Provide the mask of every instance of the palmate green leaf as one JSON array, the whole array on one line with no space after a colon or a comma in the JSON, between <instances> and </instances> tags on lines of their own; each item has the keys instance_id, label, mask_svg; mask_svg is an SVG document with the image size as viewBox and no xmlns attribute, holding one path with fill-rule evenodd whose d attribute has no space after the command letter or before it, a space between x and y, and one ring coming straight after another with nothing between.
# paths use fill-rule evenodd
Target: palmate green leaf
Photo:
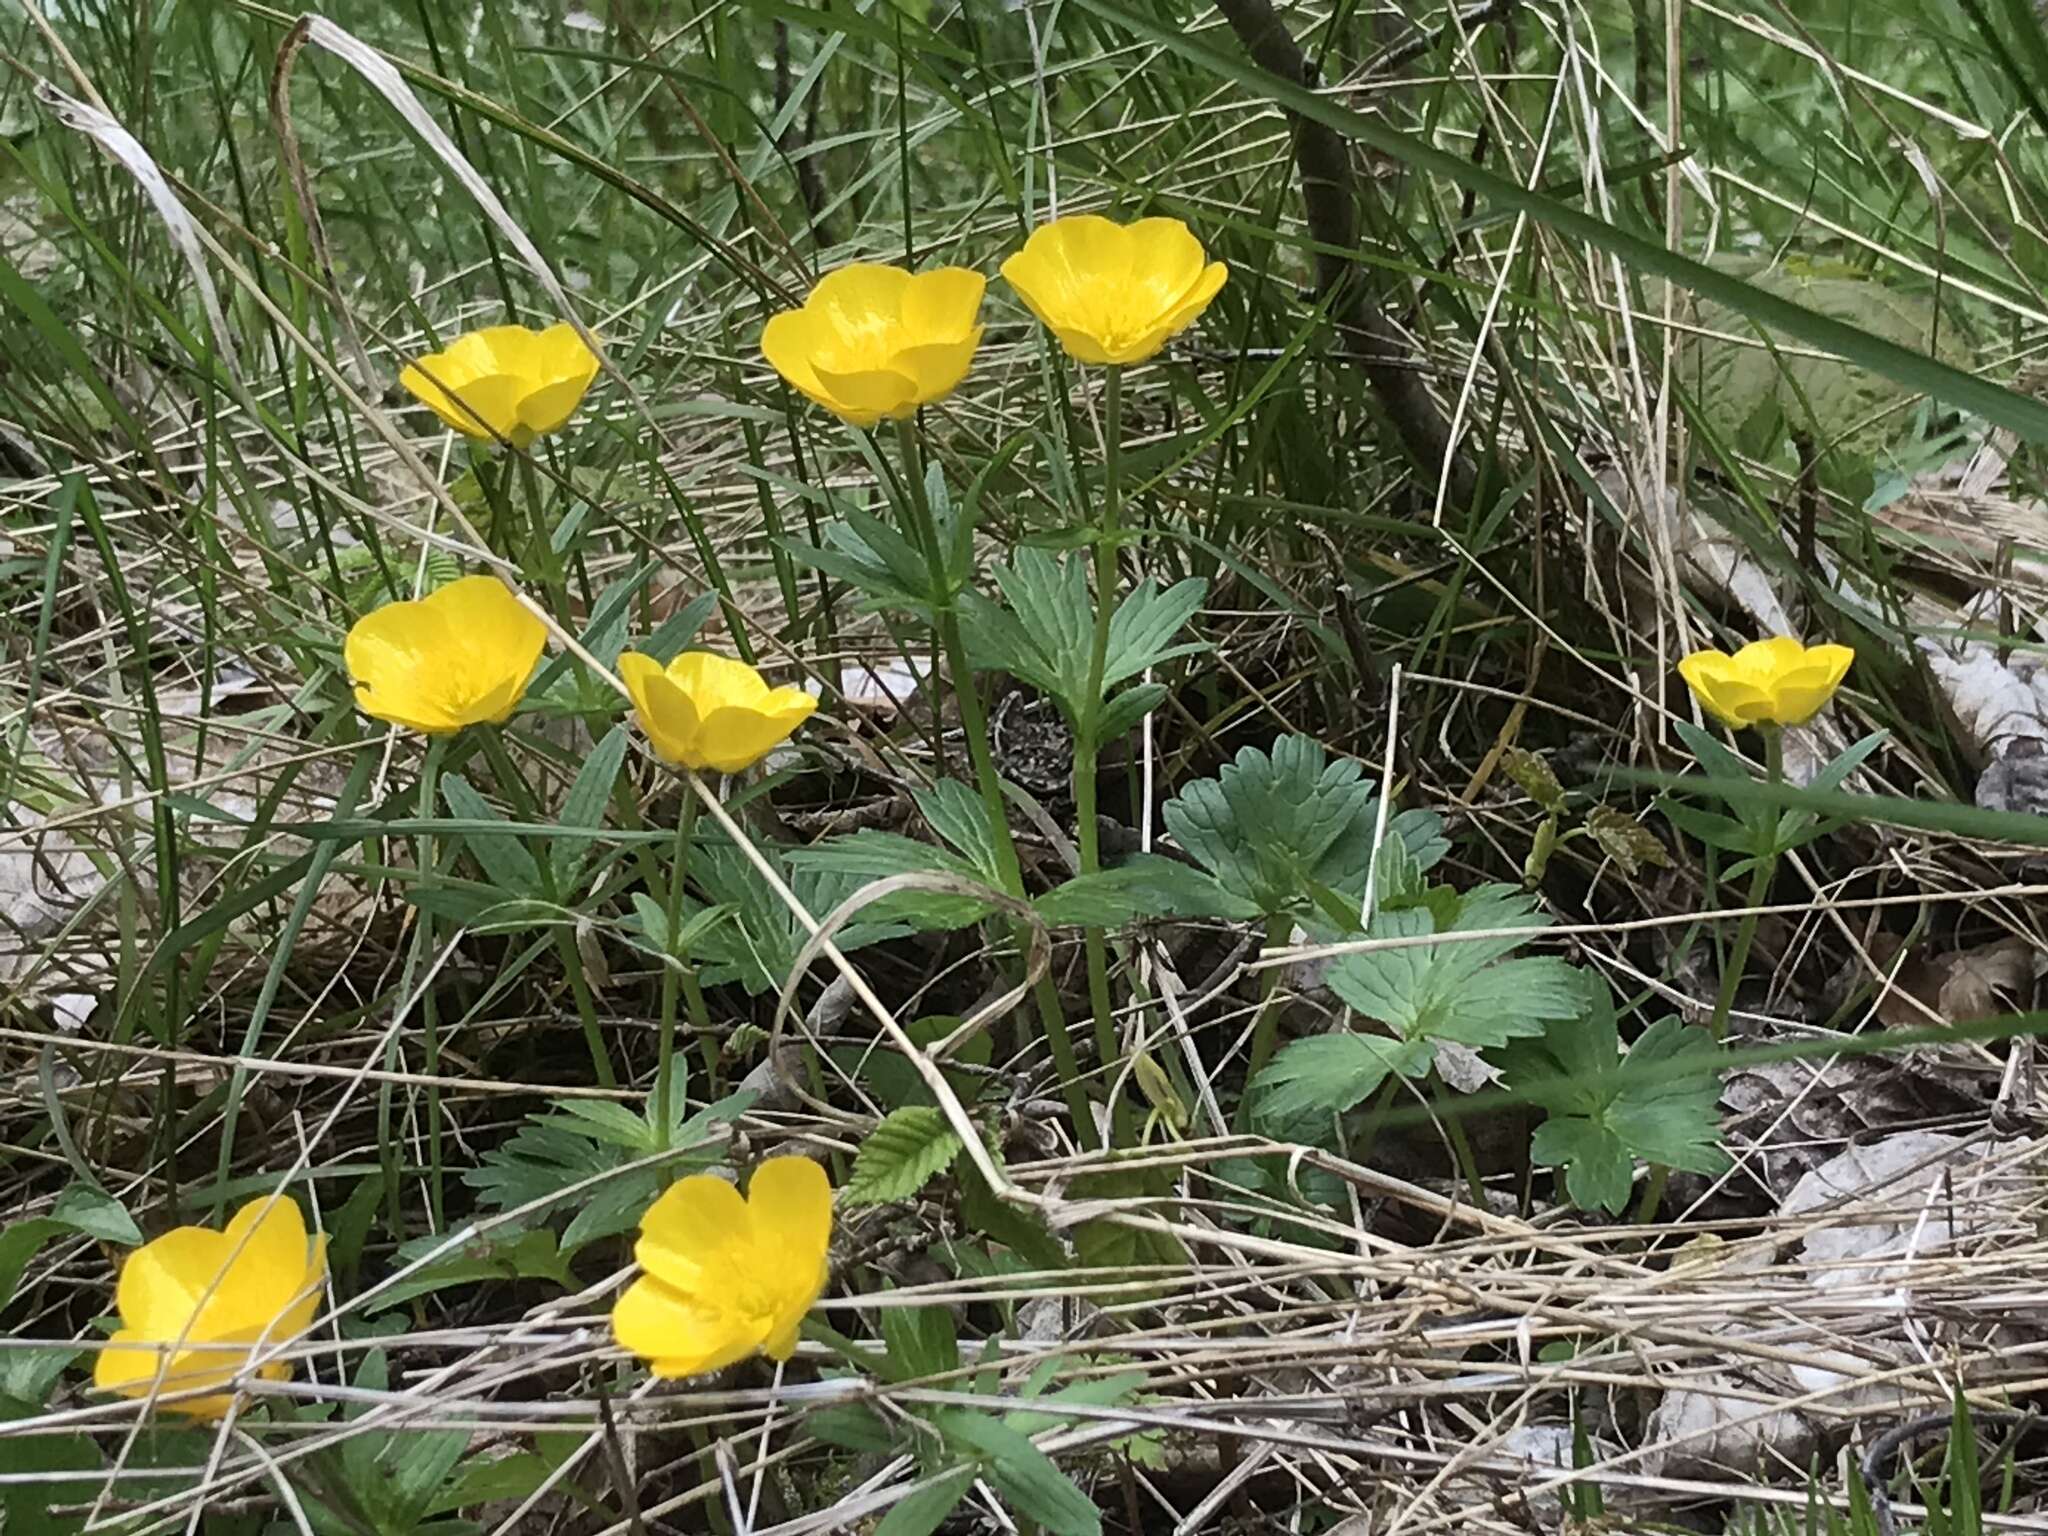
<instances>
[{"instance_id":1,"label":"palmate green leaf","mask_svg":"<svg viewBox=\"0 0 2048 1536\"><path fill-rule=\"evenodd\" d=\"M1433 1055L1427 1043L1346 1031L1308 1037L1287 1045L1262 1071L1250 1088L1253 1116L1262 1132L1283 1140L1324 1140L1331 1115L1343 1114L1363 1102L1391 1075L1416 1076L1428 1071Z\"/></svg>"},{"instance_id":2,"label":"palmate green leaf","mask_svg":"<svg viewBox=\"0 0 2048 1536\"><path fill-rule=\"evenodd\" d=\"M880 1204L910 1198L951 1164L963 1148L964 1142L936 1106L915 1105L893 1110L860 1144L852 1173L842 1191L844 1202L851 1206Z\"/></svg>"},{"instance_id":3,"label":"palmate green leaf","mask_svg":"<svg viewBox=\"0 0 2048 1536\"><path fill-rule=\"evenodd\" d=\"M1509 1087L1550 1112L1532 1143L1532 1159L1540 1166L1565 1168L1566 1192L1580 1208L1621 1212L1628 1201L1636 1159L1703 1174L1721 1173L1729 1163L1720 1145L1718 1049L1706 1030L1669 1018L1653 1023L1624 1055L1611 999L1604 985L1588 982L1584 1009L1574 1018L1553 1022L1542 1038L1516 1041L1497 1054Z\"/></svg>"},{"instance_id":4,"label":"palmate green leaf","mask_svg":"<svg viewBox=\"0 0 2048 1536\"><path fill-rule=\"evenodd\" d=\"M1122 927L1137 920L1165 917L1212 917L1246 921L1260 915L1256 905L1230 894L1212 876L1174 860L1151 854L1137 854L1110 868L1076 876L1037 898L1034 905L1047 922L1056 926Z\"/></svg>"},{"instance_id":5,"label":"palmate green leaf","mask_svg":"<svg viewBox=\"0 0 2048 1536\"><path fill-rule=\"evenodd\" d=\"M1409 1041L1447 1040L1479 1048L1500 1045L1513 1038L1542 1033L1545 1021L1574 1017L1583 1007L1584 992L1578 971L1554 957L1506 958L1540 932L1548 922L1525 893L1504 885L1488 885L1464 894L1454 921L1442 930L1427 906L1375 914L1367 938L1417 938L1438 932L1512 931L1491 938L1435 945L1418 944L1344 955L1331 967L1327 983L1346 1003Z\"/></svg>"},{"instance_id":6,"label":"palmate green leaf","mask_svg":"<svg viewBox=\"0 0 2048 1536\"><path fill-rule=\"evenodd\" d=\"M962 625L976 666L1005 670L1057 700L1071 722L1082 721L1101 699L1087 697L1093 655L1095 606L1088 587L1088 557L1077 551L1058 557L1043 549L1026 546L992 571L1005 603L970 592L962 598ZM1105 698L1121 683L1165 661L1204 649L1202 643L1174 641L1207 593L1205 580L1191 577L1163 590L1148 577L1124 596L1111 616L1102 683ZM1129 703L1118 702L1102 727L1105 739L1128 729L1164 695L1155 691Z\"/></svg>"},{"instance_id":7,"label":"palmate green leaf","mask_svg":"<svg viewBox=\"0 0 2048 1536\"><path fill-rule=\"evenodd\" d=\"M1247 746L1213 778L1192 782L1162 808L1163 821L1181 847L1214 877L1223 890L1267 915L1313 915L1312 885L1320 884L1354 901L1363 896L1378 819L1378 797L1354 759L1329 762L1319 741L1294 734L1277 741L1269 753ZM1418 872L1432 868L1447 849L1438 817L1413 810L1391 817L1386 834L1405 843Z\"/></svg>"},{"instance_id":8,"label":"palmate green leaf","mask_svg":"<svg viewBox=\"0 0 2048 1536\"><path fill-rule=\"evenodd\" d=\"M987 884L986 877L966 860L932 844L873 829L862 829L806 848L790 850L784 858L791 869L848 877L862 883L904 873L945 873ZM931 891L915 891L885 898L868 911L877 919L899 920L919 929L948 930L975 924L990 913L992 905L965 896Z\"/></svg>"},{"instance_id":9,"label":"palmate green leaf","mask_svg":"<svg viewBox=\"0 0 2048 1536\"><path fill-rule=\"evenodd\" d=\"M690 864L690 879L726 911L726 919L696 934L692 951L706 985L737 984L753 996L781 989L810 935L746 857L727 840L718 837L699 847ZM826 915L866 883L863 878L829 870L789 868L786 877L793 892L812 914ZM904 922L862 913L835 933L833 942L844 952L907 935L911 930ZM701 906L686 900L685 911L693 915ZM788 855L764 848L771 859Z\"/></svg>"}]
</instances>

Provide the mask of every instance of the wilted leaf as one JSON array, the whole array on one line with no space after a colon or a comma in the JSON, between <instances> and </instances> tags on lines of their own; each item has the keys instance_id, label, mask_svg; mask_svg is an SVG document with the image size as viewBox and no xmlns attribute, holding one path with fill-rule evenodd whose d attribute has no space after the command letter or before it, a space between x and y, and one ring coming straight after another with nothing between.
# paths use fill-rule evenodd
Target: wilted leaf
<instances>
[{"instance_id":1,"label":"wilted leaf","mask_svg":"<svg viewBox=\"0 0 2048 1536\"><path fill-rule=\"evenodd\" d=\"M1633 878L1644 864L1664 869L1670 866L1669 855L1656 835L1627 813L1605 805L1598 805L1588 812L1584 825L1603 852Z\"/></svg>"},{"instance_id":2,"label":"wilted leaf","mask_svg":"<svg viewBox=\"0 0 2048 1536\"><path fill-rule=\"evenodd\" d=\"M1519 746L1507 748L1502 758L1502 766L1515 783L1544 811L1555 815L1565 808L1565 793L1546 759Z\"/></svg>"}]
</instances>

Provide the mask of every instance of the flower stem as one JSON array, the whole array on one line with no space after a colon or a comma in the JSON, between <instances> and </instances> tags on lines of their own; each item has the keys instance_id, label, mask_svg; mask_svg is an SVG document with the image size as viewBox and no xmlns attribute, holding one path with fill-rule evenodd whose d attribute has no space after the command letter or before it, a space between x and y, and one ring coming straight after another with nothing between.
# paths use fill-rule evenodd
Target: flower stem
<instances>
[{"instance_id":1,"label":"flower stem","mask_svg":"<svg viewBox=\"0 0 2048 1536\"><path fill-rule=\"evenodd\" d=\"M679 984L687 977L691 984L693 1014L703 1007L701 990L696 987L694 972L680 952L677 937L698 800L692 785L684 783L672 852L665 905L664 958L658 1022L658 1051L654 1106L656 1133L664 1142L674 1121L673 1110L675 1067L674 1052ZM716 1051L704 1020L696 1020L707 1051ZM715 1053L706 1066L715 1070Z\"/></svg>"},{"instance_id":2,"label":"flower stem","mask_svg":"<svg viewBox=\"0 0 2048 1536\"><path fill-rule=\"evenodd\" d=\"M1715 1042L1723 1041L1736 990L1740 984L1759 919L1759 910L1767 899L1776 864L1776 814L1773 815L1772 847L1755 852L1748 896L1732 947L1725 961L1710 1026ZM1776 727L1764 727L1767 782L1774 787L1783 779L1782 734Z\"/></svg>"},{"instance_id":3,"label":"flower stem","mask_svg":"<svg viewBox=\"0 0 2048 1536\"><path fill-rule=\"evenodd\" d=\"M599 1087L616 1087L617 1080L604 1041L601 1023L585 975L571 925L552 924L555 946L563 965ZM501 739L500 727L488 726L480 729L479 738L499 788L520 818L531 825L541 819L531 790ZM539 861L543 872L548 867L545 861Z\"/></svg>"},{"instance_id":4,"label":"flower stem","mask_svg":"<svg viewBox=\"0 0 2048 1536\"><path fill-rule=\"evenodd\" d=\"M1105 467L1101 519L1095 543L1095 611L1088 677L1078 704L1082 712L1075 735L1072 776L1080 873L1087 875L1100 870L1097 772L1101 743L1099 739L1108 644L1118 584L1117 540L1120 518L1121 367L1108 367L1105 391ZM1084 930L1084 946L1097 1049L1107 1069L1119 1056L1107 970L1106 940L1103 929L1091 926Z\"/></svg>"},{"instance_id":5,"label":"flower stem","mask_svg":"<svg viewBox=\"0 0 2048 1536\"><path fill-rule=\"evenodd\" d=\"M934 629L952 686L996 854L998 872L1007 893L1020 899L1025 896L1023 876L990 743L986 716L958 620L951 574L926 492L922 454L914 422L907 417L897 423L906 489L905 497L915 543L923 549L933 587ZM1077 1058L1050 978L1042 977L1034 989L1035 1002L1078 1140L1085 1147L1093 1144L1095 1129ZM1020 954L1026 950L1024 933L1015 933Z\"/></svg>"}]
</instances>

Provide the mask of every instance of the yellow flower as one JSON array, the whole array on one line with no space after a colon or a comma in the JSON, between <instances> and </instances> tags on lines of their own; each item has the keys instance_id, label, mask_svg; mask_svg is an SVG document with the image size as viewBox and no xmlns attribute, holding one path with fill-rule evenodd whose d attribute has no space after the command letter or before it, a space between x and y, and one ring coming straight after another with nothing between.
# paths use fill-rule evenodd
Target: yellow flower
<instances>
[{"instance_id":1,"label":"yellow flower","mask_svg":"<svg viewBox=\"0 0 2048 1536\"><path fill-rule=\"evenodd\" d=\"M599 362L573 326L559 322L541 332L514 325L485 328L462 335L444 351L428 355L400 372L400 383L454 430L479 441L503 440L522 448L564 426L582 401L599 368Z\"/></svg>"},{"instance_id":2,"label":"yellow flower","mask_svg":"<svg viewBox=\"0 0 2048 1536\"><path fill-rule=\"evenodd\" d=\"M806 1157L779 1157L760 1165L744 1201L733 1185L713 1175L694 1175L671 1186L644 1214L634 1255L645 1273L621 1295L612 1312L613 1333L622 1347L647 1360L657 1378L680 1378L715 1371L759 1351L780 1362L793 1354L801 1321L825 1286L832 1194L823 1168Z\"/></svg>"},{"instance_id":3,"label":"yellow flower","mask_svg":"<svg viewBox=\"0 0 2048 1536\"><path fill-rule=\"evenodd\" d=\"M1732 656L1712 649L1692 653L1679 662L1679 671L1703 708L1733 728L1755 725L1797 726L1813 718L1837 690L1855 656L1852 648L1828 643L1807 648L1796 639L1782 636L1747 644Z\"/></svg>"},{"instance_id":4,"label":"yellow flower","mask_svg":"<svg viewBox=\"0 0 2048 1536\"><path fill-rule=\"evenodd\" d=\"M520 702L545 644L546 628L494 575L472 575L455 581L418 600L392 602L360 618L348 632L344 655L360 709L373 717L433 735L452 733L474 723L502 723Z\"/></svg>"},{"instance_id":5,"label":"yellow flower","mask_svg":"<svg viewBox=\"0 0 2048 1536\"><path fill-rule=\"evenodd\" d=\"M1227 281L1226 264L1208 261L1202 244L1180 219L1148 217L1126 226L1096 215L1071 215L1041 226L1002 265L1001 272L1036 316L1055 333L1069 354L1085 364L1127 364L1145 361L1198 318Z\"/></svg>"},{"instance_id":6,"label":"yellow flower","mask_svg":"<svg viewBox=\"0 0 2048 1536\"><path fill-rule=\"evenodd\" d=\"M663 758L685 768L735 772L751 765L787 738L815 710L817 700L800 689L786 686L771 689L758 671L742 662L707 652L685 652L665 667L646 655L628 651L618 658L618 672L632 699L640 725Z\"/></svg>"},{"instance_id":7,"label":"yellow flower","mask_svg":"<svg viewBox=\"0 0 2048 1536\"><path fill-rule=\"evenodd\" d=\"M854 263L831 272L816 285L801 308L777 314L768 321L760 342L765 358L787 382L816 403L856 426L870 427L883 418L902 419L951 393L966 375L983 330L977 319L986 279L971 270L948 266L914 275L898 267Z\"/></svg>"},{"instance_id":8,"label":"yellow flower","mask_svg":"<svg viewBox=\"0 0 2048 1536\"><path fill-rule=\"evenodd\" d=\"M326 1273L324 1234L309 1239L297 1204L285 1197L263 1196L238 1209L223 1232L192 1226L177 1228L132 1252L121 1266L116 1303L123 1325L98 1356L94 1380L100 1389L135 1398L230 1386L259 1346L267 1352L306 1333L321 1303ZM217 1419L229 1409L231 1391L164 1404L164 1408L188 1415ZM258 1369L263 1380L282 1381L293 1373L288 1360L269 1360Z\"/></svg>"}]
</instances>

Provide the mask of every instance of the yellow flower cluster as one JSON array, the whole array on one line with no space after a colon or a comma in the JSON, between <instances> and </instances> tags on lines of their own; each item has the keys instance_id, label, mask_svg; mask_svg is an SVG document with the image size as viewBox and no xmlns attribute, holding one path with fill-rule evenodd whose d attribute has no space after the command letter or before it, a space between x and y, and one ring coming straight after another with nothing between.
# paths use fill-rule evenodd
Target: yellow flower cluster
<instances>
[{"instance_id":1,"label":"yellow flower cluster","mask_svg":"<svg viewBox=\"0 0 2048 1536\"><path fill-rule=\"evenodd\" d=\"M762 354L783 378L807 398L858 428L905 417L951 393L966 375L983 330L978 318L986 280L971 270L948 266L916 275L885 265L853 264L830 273L816 285L801 308L773 316L762 333ZM1146 361L1199 317L1228 280L1226 264L1209 261L1200 240L1178 219L1150 217L1125 226L1095 215L1075 215L1041 226L1000 267L1005 279L1072 357L1083 363L1117 365Z\"/></svg>"},{"instance_id":2,"label":"yellow flower cluster","mask_svg":"<svg viewBox=\"0 0 2048 1536\"><path fill-rule=\"evenodd\" d=\"M791 1357L801 1322L826 1285L832 1193L822 1167L805 1157L777 1157L760 1165L745 1199L723 1179L699 1174L672 1185L643 1215L635 1256L645 1273L620 1296L611 1317L616 1340L665 1379L708 1373L759 1351L780 1362ZM264 1196L241 1207L221 1231L195 1226L175 1228L127 1255L116 1282L116 1304L122 1325L99 1354L94 1381L104 1392L161 1402L164 1408L195 1419L218 1419L228 1412L238 1380L256 1356L276 1356L312 1329L327 1280L324 1233L309 1237L297 1204L282 1196ZM284 1381L293 1374L290 1360L266 1357L255 1373L263 1380Z\"/></svg>"}]
</instances>

